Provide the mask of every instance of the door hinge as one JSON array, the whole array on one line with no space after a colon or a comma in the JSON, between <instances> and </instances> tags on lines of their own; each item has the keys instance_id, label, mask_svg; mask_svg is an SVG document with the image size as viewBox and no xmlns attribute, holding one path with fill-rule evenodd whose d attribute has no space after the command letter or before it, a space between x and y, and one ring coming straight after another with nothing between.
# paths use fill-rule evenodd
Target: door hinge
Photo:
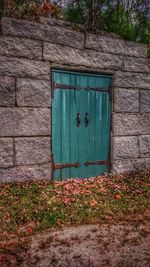
<instances>
[{"instance_id":1,"label":"door hinge","mask_svg":"<svg viewBox=\"0 0 150 267\"><path fill-rule=\"evenodd\" d=\"M56 83L55 86L56 89L71 90L80 90L81 88L82 87L76 86L75 86L64 84Z\"/></svg>"},{"instance_id":2,"label":"door hinge","mask_svg":"<svg viewBox=\"0 0 150 267\"><path fill-rule=\"evenodd\" d=\"M94 165L109 165L110 164L109 161L103 160L99 161L88 162L88 161L84 163L85 166Z\"/></svg>"},{"instance_id":3,"label":"door hinge","mask_svg":"<svg viewBox=\"0 0 150 267\"><path fill-rule=\"evenodd\" d=\"M51 97L53 100L54 96L55 84L55 83L52 79L51 84Z\"/></svg>"},{"instance_id":4,"label":"door hinge","mask_svg":"<svg viewBox=\"0 0 150 267\"><path fill-rule=\"evenodd\" d=\"M81 166L81 164L79 163L65 163L61 164L54 164L54 170L57 169L61 169L75 167L77 168Z\"/></svg>"}]
</instances>

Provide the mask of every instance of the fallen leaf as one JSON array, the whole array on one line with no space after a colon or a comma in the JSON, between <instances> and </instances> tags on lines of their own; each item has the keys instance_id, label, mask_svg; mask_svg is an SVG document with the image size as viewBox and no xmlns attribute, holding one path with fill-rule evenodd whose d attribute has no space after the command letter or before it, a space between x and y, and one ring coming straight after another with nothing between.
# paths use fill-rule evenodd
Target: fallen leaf
<instances>
[{"instance_id":1,"label":"fallen leaf","mask_svg":"<svg viewBox=\"0 0 150 267\"><path fill-rule=\"evenodd\" d=\"M123 197L119 194L115 194L114 198L117 199L121 199Z\"/></svg>"},{"instance_id":2,"label":"fallen leaf","mask_svg":"<svg viewBox=\"0 0 150 267\"><path fill-rule=\"evenodd\" d=\"M27 229L28 232L31 236L33 232L33 229L30 225Z\"/></svg>"}]
</instances>

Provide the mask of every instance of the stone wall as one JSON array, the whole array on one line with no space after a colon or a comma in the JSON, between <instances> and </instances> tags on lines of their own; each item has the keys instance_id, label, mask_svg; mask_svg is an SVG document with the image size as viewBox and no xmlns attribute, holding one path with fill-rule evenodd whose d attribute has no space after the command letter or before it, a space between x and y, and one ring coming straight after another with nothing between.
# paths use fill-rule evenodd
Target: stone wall
<instances>
[{"instance_id":1,"label":"stone wall","mask_svg":"<svg viewBox=\"0 0 150 267\"><path fill-rule=\"evenodd\" d=\"M150 61L147 57L147 46L125 41L112 34L102 35L88 34L83 31L78 31L75 26L68 23L51 19L41 18L39 22L33 22L8 18L2 18L2 33L0 36L0 181L21 181L31 179L51 179L51 155L50 151L51 129L51 102L50 73L52 68L60 68L70 70L79 70L89 71L100 73L108 73L113 75L113 88L111 153L112 173L119 173L137 170L150 167Z\"/></svg>"}]
</instances>

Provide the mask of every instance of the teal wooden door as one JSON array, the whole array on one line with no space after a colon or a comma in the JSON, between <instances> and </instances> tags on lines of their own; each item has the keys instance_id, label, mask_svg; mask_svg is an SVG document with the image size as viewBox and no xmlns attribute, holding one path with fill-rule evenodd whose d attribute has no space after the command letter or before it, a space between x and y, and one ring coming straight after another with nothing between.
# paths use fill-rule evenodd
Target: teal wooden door
<instances>
[{"instance_id":1,"label":"teal wooden door","mask_svg":"<svg viewBox=\"0 0 150 267\"><path fill-rule=\"evenodd\" d=\"M97 176L109 171L110 141L110 126L111 104L110 87L111 89L111 76L62 71L58 70L52 71L52 149L53 173L54 179L61 180L69 178L85 178Z\"/></svg>"}]
</instances>

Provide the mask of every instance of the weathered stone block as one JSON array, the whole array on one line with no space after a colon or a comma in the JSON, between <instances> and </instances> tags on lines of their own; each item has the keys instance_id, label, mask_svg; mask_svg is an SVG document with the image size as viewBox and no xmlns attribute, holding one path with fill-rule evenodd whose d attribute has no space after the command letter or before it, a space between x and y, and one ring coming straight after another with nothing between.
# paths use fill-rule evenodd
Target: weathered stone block
<instances>
[{"instance_id":1,"label":"weathered stone block","mask_svg":"<svg viewBox=\"0 0 150 267\"><path fill-rule=\"evenodd\" d=\"M139 136L140 153L140 156L143 157L150 157L150 135L142 135L144 136Z\"/></svg>"},{"instance_id":2,"label":"weathered stone block","mask_svg":"<svg viewBox=\"0 0 150 267\"><path fill-rule=\"evenodd\" d=\"M2 33L5 35L9 35L28 38L41 40L65 45L77 48L84 48L84 34L73 30L60 27L50 26L40 23L26 20L22 20L10 18L3 18L2 21Z\"/></svg>"},{"instance_id":3,"label":"weathered stone block","mask_svg":"<svg viewBox=\"0 0 150 267\"><path fill-rule=\"evenodd\" d=\"M0 138L0 168L13 166L13 139L11 138Z\"/></svg>"},{"instance_id":4,"label":"weathered stone block","mask_svg":"<svg viewBox=\"0 0 150 267\"><path fill-rule=\"evenodd\" d=\"M125 57L124 60L124 70L126 71L137 72L150 73L150 60L148 59L137 58L131 57Z\"/></svg>"},{"instance_id":5,"label":"weathered stone block","mask_svg":"<svg viewBox=\"0 0 150 267\"><path fill-rule=\"evenodd\" d=\"M15 106L15 79L11 77L6 77L6 76L4 77L0 76L0 106Z\"/></svg>"},{"instance_id":6,"label":"weathered stone block","mask_svg":"<svg viewBox=\"0 0 150 267\"><path fill-rule=\"evenodd\" d=\"M150 74L138 73L134 73L118 71L115 74L114 85L120 87L131 87L140 88L149 89L150 87Z\"/></svg>"},{"instance_id":7,"label":"weathered stone block","mask_svg":"<svg viewBox=\"0 0 150 267\"><path fill-rule=\"evenodd\" d=\"M51 178L51 165L49 162L48 164L40 165L35 165L29 166L31 165L25 166L20 166L13 168L5 169L1 169L0 167L0 182L15 182L13 181L21 182L31 180L50 180Z\"/></svg>"},{"instance_id":8,"label":"weathered stone block","mask_svg":"<svg viewBox=\"0 0 150 267\"><path fill-rule=\"evenodd\" d=\"M85 43L86 48L94 49L97 50L108 53L119 54L130 56L139 57L146 57L147 55L147 46L143 44L139 44L134 42L130 42L119 39L110 38L95 34L87 34L86 37L86 45Z\"/></svg>"},{"instance_id":9,"label":"weathered stone block","mask_svg":"<svg viewBox=\"0 0 150 267\"><path fill-rule=\"evenodd\" d=\"M39 17L39 22L45 25L52 26L57 26L66 28L70 27L71 29L71 26L75 26L75 24L68 21L63 20L50 17L46 17L43 16Z\"/></svg>"},{"instance_id":10,"label":"weathered stone block","mask_svg":"<svg viewBox=\"0 0 150 267\"><path fill-rule=\"evenodd\" d=\"M50 135L50 109L38 108L6 108L0 108L0 136L31 136Z\"/></svg>"},{"instance_id":11,"label":"weathered stone block","mask_svg":"<svg viewBox=\"0 0 150 267\"><path fill-rule=\"evenodd\" d=\"M42 80L24 79L17 79L17 105L19 106L38 107L50 107L51 105L51 95L50 90L51 92L50 86L50 82L48 81Z\"/></svg>"},{"instance_id":12,"label":"weathered stone block","mask_svg":"<svg viewBox=\"0 0 150 267\"><path fill-rule=\"evenodd\" d=\"M143 112L150 112L150 90L141 90L140 93L140 111Z\"/></svg>"},{"instance_id":13,"label":"weathered stone block","mask_svg":"<svg viewBox=\"0 0 150 267\"><path fill-rule=\"evenodd\" d=\"M31 59L37 59L42 60L42 43L36 41L20 38L8 37L0 36L0 54L2 55L18 57L25 57Z\"/></svg>"},{"instance_id":14,"label":"weathered stone block","mask_svg":"<svg viewBox=\"0 0 150 267\"><path fill-rule=\"evenodd\" d=\"M150 132L150 114L142 114L144 115L139 114L135 115L136 114L115 114L113 115L113 119L114 135L116 136L121 135L125 136L126 135L132 135L145 134L149 134Z\"/></svg>"},{"instance_id":15,"label":"weathered stone block","mask_svg":"<svg viewBox=\"0 0 150 267\"><path fill-rule=\"evenodd\" d=\"M25 77L41 79L49 80L50 78L50 67L48 62L42 62L33 60L25 59L14 58L9 57L5 57L1 56L0 59L0 71L1 75L15 76L20 77Z\"/></svg>"},{"instance_id":16,"label":"weathered stone block","mask_svg":"<svg viewBox=\"0 0 150 267\"><path fill-rule=\"evenodd\" d=\"M130 137L114 137L113 142L113 155L114 159L118 159L123 158L123 159L130 158L135 158L139 156L138 139L136 136L132 136Z\"/></svg>"},{"instance_id":17,"label":"weathered stone block","mask_svg":"<svg viewBox=\"0 0 150 267\"><path fill-rule=\"evenodd\" d=\"M35 137L31 138L16 138L15 141L16 160L16 165L41 164L50 162L50 137Z\"/></svg>"},{"instance_id":18,"label":"weathered stone block","mask_svg":"<svg viewBox=\"0 0 150 267\"><path fill-rule=\"evenodd\" d=\"M80 24L72 23L68 21L52 17L46 17L42 16L40 17L39 18L39 22L45 25L45 27L50 26L55 26L63 28L67 28L76 30L80 30L81 32L85 32L85 26Z\"/></svg>"},{"instance_id":19,"label":"weathered stone block","mask_svg":"<svg viewBox=\"0 0 150 267\"><path fill-rule=\"evenodd\" d=\"M85 32L85 26L81 24L78 24L70 22L60 19L57 18L57 19L50 17L44 17L43 16L39 17L40 24L41 23L43 23L46 27L46 25L53 26L57 26L65 28L69 28L83 32ZM101 36L112 38L118 39L122 39L123 38L119 35L115 33L103 31L104 30L98 30L98 34Z\"/></svg>"},{"instance_id":20,"label":"weathered stone block","mask_svg":"<svg viewBox=\"0 0 150 267\"><path fill-rule=\"evenodd\" d=\"M65 47L61 47L63 46L48 43L44 43L43 54L43 56L45 60L49 60L50 62L74 65L79 66L91 67L106 69L115 69L113 70L121 69L123 65L123 61L121 57L114 55L102 53L101 52L97 53L96 51L84 50L79 50L71 48Z\"/></svg>"},{"instance_id":21,"label":"weathered stone block","mask_svg":"<svg viewBox=\"0 0 150 267\"><path fill-rule=\"evenodd\" d=\"M139 110L139 91L135 89L123 89L115 88L114 91L114 110L117 112L138 112Z\"/></svg>"},{"instance_id":22,"label":"weathered stone block","mask_svg":"<svg viewBox=\"0 0 150 267\"><path fill-rule=\"evenodd\" d=\"M150 158L147 158L143 159L137 159L133 160L129 159L123 160L118 160L114 161L112 171L112 173L116 174L125 173L134 172L139 171L146 168L150 168Z\"/></svg>"}]
</instances>

